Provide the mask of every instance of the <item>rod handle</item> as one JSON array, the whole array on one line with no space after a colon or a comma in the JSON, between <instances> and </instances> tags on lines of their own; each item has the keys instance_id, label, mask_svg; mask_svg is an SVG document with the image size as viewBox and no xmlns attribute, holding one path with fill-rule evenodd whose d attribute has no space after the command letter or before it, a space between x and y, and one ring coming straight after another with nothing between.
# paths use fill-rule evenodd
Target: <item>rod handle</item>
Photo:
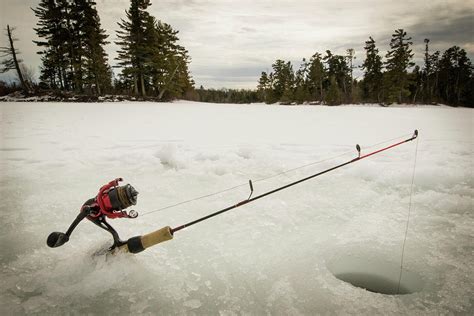
<instances>
[{"instance_id":1,"label":"rod handle","mask_svg":"<svg viewBox=\"0 0 474 316\"><path fill-rule=\"evenodd\" d=\"M128 240L127 243L119 247L120 252L121 251L133 253L138 253L148 248L160 243L173 239L173 235L169 226L167 226L146 235L133 237Z\"/></svg>"},{"instance_id":2,"label":"rod handle","mask_svg":"<svg viewBox=\"0 0 474 316\"><path fill-rule=\"evenodd\" d=\"M155 245L159 243L173 239L173 235L171 232L171 227L167 226L153 232L145 235L141 237L142 243L145 249Z\"/></svg>"}]
</instances>

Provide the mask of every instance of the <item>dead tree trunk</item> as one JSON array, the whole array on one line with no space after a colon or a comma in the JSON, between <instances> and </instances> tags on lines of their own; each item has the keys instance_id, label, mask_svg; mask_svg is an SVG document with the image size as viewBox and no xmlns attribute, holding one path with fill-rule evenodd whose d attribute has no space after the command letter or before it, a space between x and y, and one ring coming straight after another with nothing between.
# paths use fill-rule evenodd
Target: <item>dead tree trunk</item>
<instances>
[{"instance_id":1,"label":"dead tree trunk","mask_svg":"<svg viewBox=\"0 0 474 316\"><path fill-rule=\"evenodd\" d=\"M17 53L14 47L14 40L12 34L12 28L11 30L8 24L7 27L7 32L9 40L10 46L10 51L11 57L13 60L15 69L16 69L18 76L19 79L23 89L26 94L29 94L29 90L30 90L28 85L24 79L20 68L19 63L20 62L17 58Z\"/></svg>"}]
</instances>

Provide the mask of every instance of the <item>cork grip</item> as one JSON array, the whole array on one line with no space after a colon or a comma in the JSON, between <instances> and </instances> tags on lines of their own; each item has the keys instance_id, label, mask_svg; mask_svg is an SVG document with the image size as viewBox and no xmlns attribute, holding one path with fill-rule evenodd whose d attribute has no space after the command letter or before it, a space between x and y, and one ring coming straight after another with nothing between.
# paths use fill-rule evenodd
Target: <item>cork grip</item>
<instances>
[{"instance_id":1,"label":"cork grip","mask_svg":"<svg viewBox=\"0 0 474 316\"><path fill-rule=\"evenodd\" d=\"M156 231L142 236L141 239L142 244L144 249L148 248L162 242L170 240L174 237L173 236L171 232L171 227L167 226Z\"/></svg>"},{"instance_id":2,"label":"cork grip","mask_svg":"<svg viewBox=\"0 0 474 316\"><path fill-rule=\"evenodd\" d=\"M113 253L117 251L122 252L128 252L136 254L159 243L173 239L173 235L169 226L167 226L148 234L141 236L137 236L129 239L126 243L119 247L114 250Z\"/></svg>"}]
</instances>

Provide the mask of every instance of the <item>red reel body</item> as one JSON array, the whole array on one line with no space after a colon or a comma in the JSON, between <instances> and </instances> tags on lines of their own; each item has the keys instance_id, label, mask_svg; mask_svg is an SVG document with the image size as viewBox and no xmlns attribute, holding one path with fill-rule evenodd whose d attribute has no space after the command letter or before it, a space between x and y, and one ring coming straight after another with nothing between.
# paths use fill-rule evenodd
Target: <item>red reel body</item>
<instances>
[{"instance_id":1,"label":"red reel body","mask_svg":"<svg viewBox=\"0 0 474 316\"><path fill-rule=\"evenodd\" d=\"M132 218L137 217L138 213L132 210L128 213L123 210L129 207L129 206L136 205L138 192L129 184L123 186L119 186L118 183L122 178L115 179L100 188L99 192L95 198L95 201L97 212L91 213L90 218L96 218L102 215L112 219L117 218L124 218L122 217Z\"/></svg>"}]
</instances>

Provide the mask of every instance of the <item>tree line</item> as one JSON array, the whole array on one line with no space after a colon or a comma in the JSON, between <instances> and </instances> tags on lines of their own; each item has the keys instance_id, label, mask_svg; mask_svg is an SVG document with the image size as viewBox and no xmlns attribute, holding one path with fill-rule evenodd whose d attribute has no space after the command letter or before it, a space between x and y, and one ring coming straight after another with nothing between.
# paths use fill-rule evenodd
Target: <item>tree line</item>
<instances>
[{"instance_id":1,"label":"tree line","mask_svg":"<svg viewBox=\"0 0 474 316\"><path fill-rule=\"evenodd\" d=\"M259 94L257 90L245 89L227 89L229 88L213 89L214 88L207 89L202 86L201 85L199 89L195 89L193 93L189 95L189 99L194 101L214 103L234 103L238 104L251 103L255 103L262 102Z\"/></svg>"},{"instance_id":2,"label":"tree line","mask_svg":"<svg viewBox=\"0 0 474 316\"><path fill-rule=\"evenodd\" d=\"M365 59L360 67L363 72L363 78L359 80L353 77L355 58L355 49L348 49L345 55L334 54L329 49L323 54L317 52L308 59L304 58L296 71L291 62L278 59L273 63L271 72L262 72L256 90L242 89L206 89L202 86L196 90L188 68L191 59L186 49L179 44L178 31L151 15L147 10L151 5L150 0L130 0L130 6L125 15L117 24L116 43L118 47L116 62L119 73L115 77L104 47L109 43L106 31L102 28L94 0L40 0L38 6L32 9L38 20L35 30L40 40L33 42L38 46L42 64L38 85L34 87L31 69L24 66L15 45L14 29L7 25L8 46L0 48L2 60L0 72L15 70L22 89L27 95L36 89L64 93L93 95L118 94L165 100L180 98L205 102L226 103L246 103L259 102L287 104L313 103L335 105L346 103L445 103L451 105L474 106L474 84L473 67L464 49L454 46L442 53L429 51L429 39L425 39L424 63L421 67L414 64L411 39L403 29L396 29L390 41L390 48L383 59L372 36L365 43ZM0 82L0 93L5 94L16 88Z\"/></svg>"},{"instance_id":3,"label":"tree line","mask_svg":"<svg viewBox=\"0 0 474 316\"><path fill-rule=\"evenodd\" d=\"M392 35L390 46L384 61L372 36L365 43L365 59L360 67L364 75L362 80L353 79L354 61L354 49L348 49L345 55L335 55L328 49L325 54L315 53L309 60L303 59L299 68L295 71L291 62L278 59L272 65L271 73L262 72L257 87L260 99L267 103L279 102L284 104L309 102L322 103L330 105L336 105L344 103L361 103L372 102L388 104L395 103L443 103L451 105L474 106L474 83L473 68L465 50L455 46L448 49L442 54L438 51L431 53L429 47L429 39L425 39L424 65L422 67L414 65L411 39L403 29L397 29Z\"/></svg>"},{"instance_id":4,"label":"tree line","mask_svg":"<svg viewBox=\"0 0 474 316\"><path fill-rule=\"evenodd\" d=\"M131 0L129 9L125 11L125 16L118 24L117 39L116 43L120 48L116 60L120 73L115 79L104 46L108 44L108 36L101 25L95 2L91 0L41 0L37 7L32 9L38 21L35 31L40 40L34 42L39 48L42 62L39 87L44 90L49 90L79 94L101 95L115 93L145 97L149 96L161 99L183 98L194 84L188 69L190 58L186 49L178 43L178 32L169 25L155 18L147 10L151 4L150 0ZM11 33L11 29L7 25L8 35L11 45L0 48L7 58L2 62L3 66L2 71L16 69L24 91L29 92L31 88L26 81L22 80L22 71L13 64L20 64L17 58L18 52L14 47L15 40Z\"/></svg>"}]
</instances>

